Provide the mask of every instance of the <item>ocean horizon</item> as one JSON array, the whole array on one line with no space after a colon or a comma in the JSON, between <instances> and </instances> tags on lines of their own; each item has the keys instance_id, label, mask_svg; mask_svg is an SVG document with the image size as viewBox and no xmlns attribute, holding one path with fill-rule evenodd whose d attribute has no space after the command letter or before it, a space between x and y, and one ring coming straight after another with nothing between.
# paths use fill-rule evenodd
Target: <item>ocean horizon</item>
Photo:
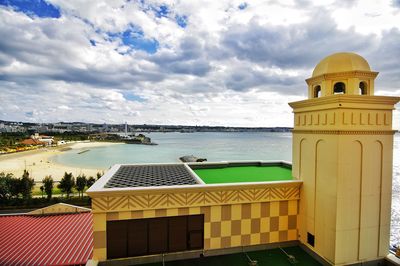
<instances>
[{"instance_id":1,"label":"ocean horizon","mask_svg":"<svg viewBox=\"0 0 400 266\"><path fill-rule=\"evenodd\" d=\"M51 158L54 162L68 166L86 168L108 168L115 164L156 163L174 163L179 162L179 157L187 155L193 155L200 158L205 158L209 161L217 162L221 161L244 160L278 160L291 161L292 143L292 134L288 132L204 132L185 133L173 132L163 133L155 132L153 133L145 133L156 145L123 144L119 145L104 146L92 148L89 151L79 154L80 150L70 150L57 155Z\"/></svg>"}]
</instances>

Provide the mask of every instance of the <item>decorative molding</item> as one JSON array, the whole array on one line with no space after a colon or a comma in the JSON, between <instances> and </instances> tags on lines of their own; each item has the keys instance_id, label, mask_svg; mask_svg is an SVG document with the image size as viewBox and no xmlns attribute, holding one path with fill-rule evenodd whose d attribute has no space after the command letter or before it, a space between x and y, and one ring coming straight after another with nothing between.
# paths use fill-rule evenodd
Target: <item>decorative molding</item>
<instances>
[{"instance_id":1,"label":"decorative molding","mask_svg":"<svg viewBox=\"0 0 400 266\"><path fill-rule=\"evenodd\" d=\"M378 126L382 125L379 121L379 113L376 113L376 125L380 125Z\"/></svg>"},{"instance_id":2,"label":"decorative molding","mask_svg":"<svg viewBox=\"0 0 400 266\"><path fill-rule=\"evenodd\" d=\"M356 123L354 118L355 116L355 115L353 111L351 114L351 125L357 125L357 123ZM361 112L360 114L360 119L361 119ZM361 124L361 120L360 120L360 124Z\"/></svg>"},{"instance_id":3,"label":"decorative molding","mask_svg":"<svg viewBox=\"0 0 400 266\"><path fill-rule=\"evenodd\" d=\"M131 195L115 197L107 196L92 199L92 212L121 211L128 211L150 209L179 208L186 207L193 207L217 205L262 202L289 200L296 200L300 198L300 184L295 187L274 187L234 190L211 191L154 194L151 193L147 194Z\"/></svg>"},{"instance_id":4,"label":"decorative molding","mask_svg":"<svg viewBox=\"0 0 400 266\"><path fill-rule=\"evenodd\" d=\"M384 125L388 125L386 126L391 125L391 122L386 113L384 115Z\"/></svg>"},{"instance_id":5,"label":"decorative molding","mask_svg":"<svg viewBox=\"0 0 400 266\"><path fill-rule=\"evenodd\" d=\"M333 113L333 121L329 124L331 125L335 125L336 123L336 113Z\"/></svg>"},{"instance_id":6,"label":"decorative molding","mask_svg":"<svg viewBox=\"0 0 400 266\"><path fill-rule=\"evenodd\" d=\"M315 84L324 80L330 80L340 78L367 78L372 79L376 78L379 72L367 71L346 71L344 72L330 73L324 74L306 79L306 81L308 85Z\"/></svg>"},{"instance_id":7,"label":"decorative molding","mask_svg":"<svg viewBox=\"0 0 400 266\"><path fill-rule=\"evenodd\" d=\"M346 115L343 111L342 116L342 124L344 125L348 125L348 123L346 121Z\"/></svg>"},{"instance_id":8,"label":"decorative molding","mask_svg":"<svg viewBox=\"0 0 400 266\"><path fill-rule=\"evenodd\" d=\"M372 131L352 130L307 130L296 129L292 130L293 133L306 134L318 134L339 135L394 135L396 132L396 130L376 130Z\"/></svg>"},{"instance_id":9,"label":"decorative molding","mask_svg":"<svg viewBox=\"0 0 400 266\"><path fill-rule=\"evenodd\" d=\"M319 113L317 114L316 115L317 118L314 124L315 125L319 125L320 123L320 114Z\"/></svg>"},{"instance_id":10,"label":"decorative molding","mask_svg":"<svg viewBox=\"0 0 400 266\"><path fill-rule=\"evenodd\" d=\"M391 119L390 113L379 111L341 111L339 110L335 112L319 111L303 113L299 113L295 114L295 129L316 128L323 128L327 126L332 126L338 124L353 129L354 126L369 126L372 131L371 125L372 126L379 130L382 129L390 129L391 123Z\"/></svg>"},{"instance_id":11,"label":"decorative molding","mask_svg":"<svg viewBox=\"0 0 400 266\"><path fill-rule=\"evenodd\" d=\"M325 116L325 119L323 123L322 121L322 125L327 125L328 121L328 115L326 112L324 118Z\"/></svg>"},{"instance_id":12,"label":"decorative molding","mask_svg":"<svg viewBox=\"0 0 400 266\"><path fill-rule=\"evenodd\" d=\"M353 104L367 104L370 106L347 106L344 108L349 108L366 109L393 110L395 104L400 101L400 97L380 96L353 95L352 95L342 95L333 95L316 98L308 99L300 101L288 103L293 108L295 113L300 111L295 110L300 108L315 107L319 107L324 110L328 109L337 109L341 106L326 106L326 104L344 104L348 103ZM372 108L375 104L376 108ZM315 111L314 110L309 111Z\"/></svg>"},{"instance_id":13,"label":"decorative molding","mask_svg":"<svg viewBox=\"0 0 400 266\"><path fill-rule=\"evenodd\" d=\"M298 115L294 117L296 117L295 121L296 119L295 125L298 126L300 125L300 116Z\"/></svg>"}]
</instances>

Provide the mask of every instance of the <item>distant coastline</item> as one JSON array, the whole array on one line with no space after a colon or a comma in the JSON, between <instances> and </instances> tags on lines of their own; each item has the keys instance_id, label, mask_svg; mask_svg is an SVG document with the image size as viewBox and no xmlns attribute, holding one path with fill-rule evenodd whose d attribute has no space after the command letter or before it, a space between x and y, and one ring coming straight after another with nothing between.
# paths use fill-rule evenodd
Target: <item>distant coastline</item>
<instances>
[{"instance_id":1,"label":"distant coastline","mask_svg":"<svg viewBox=\"0 0 400 266\"><path fill-rule=\"evenodd\" d=\"M80 174L84 174L87 176L96 176L97 172L102 172L108 169L104 168L96 168L98 169L89 168L73 167L59 164L53 161L51 157L62 153L68 148L67 150L76 150L79 154L92 148L113 145L125 145L122 143L98 142L91 142L85 141L83 142L77 142L53 148L43 148L35 150L6 154L2 154L0 157L0 172L11 173L15 176L18 177L22 176L24 169L27 169L31 176L37 181L41 181L46 175L51 175L55 181L59 181L65 172L72 172L75 177Z\"/></svg>"},{"instance_id":2,"label":"distant coastline","mask_svg":"<svg viewBox=\"0 0 400 266\"><path fill-rule=\"evenodd\" d=\"M0 120L0 132L25 132L28 130L34 130L39 133L61 133L68 132L91 133L121 133L126 131L135 133L158 132L178 132L182 133L205 132L289 132L294 128L290 127L246 127L224 126L200 126L182 125L142 124L136 124L132 125L126 124L107 124L76 122L43 123L8 121Z\"/></svg>"}]
</instances>

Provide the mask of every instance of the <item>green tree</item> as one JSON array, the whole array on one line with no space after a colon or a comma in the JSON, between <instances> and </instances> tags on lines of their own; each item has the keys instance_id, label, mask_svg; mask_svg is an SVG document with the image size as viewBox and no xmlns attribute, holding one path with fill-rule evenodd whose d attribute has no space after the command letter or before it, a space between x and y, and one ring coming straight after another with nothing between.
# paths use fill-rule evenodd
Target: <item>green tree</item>
<instances>
[{"instance_id":1,"label":"green tree","mask_svg":"<svg viewBox=\"0 0 400 266\"><path fill-rule=\"evenodd\" d=\"M51 175L47 176L42 180L42 181L44 188L44 190L47 196L47 198L49 201L52 197L52 193L54 182Z\"/></svg>"},{"instance_id":2,"label":"green tree","mask_svg":"<svg viewBox=\"0 0 400 266\"><path fill-rule=\"evenodd\" d=\"M77 176L76 180L76 184L75 187L78 192L79 196L82 196L83 198L83 192L86 186L87 182L86 176L83 174L78 176Z\"/></svg>"},{"instance_id":3,"label":"green tree","mask_svg":"<svg viewBox=\"0 0 400 266\"><path fill-rule=\"evenodd\" d=\"M24 172L21 179L20 180L20 193L21 193L24 200L30 199L32 196L32 190L34 186L34 179L29 177L29 172L25 170L24 171Z\"/></svg>"},{"instance_id":4,"label":"green tree","mask_svg":"<svg viewBox=\"0 0 400 266\"><path fill-rule=\"evenodd\" d=\"M75 185L75 181L73 176L72 173L69 173L65 172L65 173L58 186L58 187L61 191L61 192L66 194L67 198L69 198L69 196L72 192L72 190Z\"/></svg>"},{"instance_id":5,"label":"green tree","mask_svg":"<svg viewBox=\"0 0 400 266\"><path fill-rule=\"evenodd\" d=\"M95 177L90 176L87 180L87 184L86 184L89 189L96 181L94 178Z\"/></svg>"},{"instance_id":6,"label":"green tree","mask_svg":"<svg viewBox=\"0 0 400 266\"><path fill-rule=\"evenodd\" d=\"M102 173L98 172L97 171L96 177L97 175L97 180L98 180L102 177Z\"/></svg>"},{"instance_id":7,"label":"green tree","mask_svg":"<svg viewBox=\"0 0 400 266\"><path fill-rule=\"evenodd\" d=\"M11 197L14 198L18 198L20 193L21 193L21 184L20 179L17 178L13 178L9 181L11 181L10 185L10 189Z\"/></svg>"},{"instance_id":8,"label":"green tree","mask_svg":"<svg viewBox=\"0 0 400 266\"><path fill-rule=\"evenodd\" d=\"M42 186L44 185L40 186L41 193L42 199L44 195L44 186Z\"/></svg>"},{"instance_id":9,"label":"green tree","mask_svg":"<svg viewBox=\"0 0 400 266\"><path fill-rule=\"evenodd\" d=\"M1 172L0 175L0 200L3 201L9 200L12 196L12 186L13 180L11 179L14 179L12 174L10 173L6 174L3 172Z\"/></svg>"}]
</instances>

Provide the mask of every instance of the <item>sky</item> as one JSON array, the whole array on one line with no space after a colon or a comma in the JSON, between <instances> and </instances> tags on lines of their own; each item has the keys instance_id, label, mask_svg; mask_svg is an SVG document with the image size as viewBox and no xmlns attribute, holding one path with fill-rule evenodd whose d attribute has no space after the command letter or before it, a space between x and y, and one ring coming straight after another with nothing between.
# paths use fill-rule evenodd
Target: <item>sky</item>
<instances>
[{"instance_id":1,"label":"sky","mask_svg":"<svg viewBox=\"0 0 400 266\"><path fill-rule=\"evenodd\" d=\"M0 0L0 120L34 122L70 122L74 121L102 123L157 124L268 127L293 125L293 113L287 102L307 99L307 86L304 80L310 77L314 68L321 59L333 53L345 51L357 53L366 58L373 70L381 72L376 79L375 94L400 96L400 0L376 1L372 0L266 1L206 0L202 1L180 0L152 1L94 0ZM394 128L400 128L400 105L396 105Z\"/></svg>"}]
</instances>

